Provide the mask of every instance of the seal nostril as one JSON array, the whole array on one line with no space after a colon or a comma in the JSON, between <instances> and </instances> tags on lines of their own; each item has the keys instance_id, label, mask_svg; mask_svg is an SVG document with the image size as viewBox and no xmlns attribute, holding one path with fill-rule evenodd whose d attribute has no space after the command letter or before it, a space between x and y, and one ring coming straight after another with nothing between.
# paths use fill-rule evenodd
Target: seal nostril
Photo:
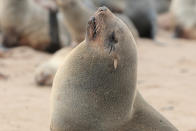
<instances>
[{"instance_id":1,"label":"seal nostril","mask_svg":"<svg viewBox=\"0 0 196 131\"><path fill-rule=\"evenodd\" d=\"M107 7L103 6L104 7L100 7L99 10L100 12L108 10L107 9Z\"/></svg>"}]
</instances>

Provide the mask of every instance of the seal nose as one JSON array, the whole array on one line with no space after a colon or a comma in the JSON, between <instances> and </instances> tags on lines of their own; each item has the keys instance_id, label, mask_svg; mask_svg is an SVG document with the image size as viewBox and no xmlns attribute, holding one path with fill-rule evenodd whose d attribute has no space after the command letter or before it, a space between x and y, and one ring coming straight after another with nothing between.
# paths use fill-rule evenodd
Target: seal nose
<instances>
[{"instance_id":1,"label":"seal nose","mask_svg":"<svg viewBox=\"0 0 196 131\"><path fill-rule=\"evenodd\" d=\"M103 6L104 7L99 7L98 12L108 11L107 10L109 9L107 7Z\"/></svg>"}]
</instances>

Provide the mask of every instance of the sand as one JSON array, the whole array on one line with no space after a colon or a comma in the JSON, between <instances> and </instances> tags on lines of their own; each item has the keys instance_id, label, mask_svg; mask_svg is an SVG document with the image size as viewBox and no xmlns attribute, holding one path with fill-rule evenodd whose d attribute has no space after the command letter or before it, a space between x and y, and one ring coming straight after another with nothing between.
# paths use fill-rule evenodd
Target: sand
<instances>
[{"instance_id":1,"label":"sand","mask_svg":"<svg viewBox=\"0 0 196 131\"><path fill-rule=\"evenodd\" d=\"M156 42L144 39L138 41L139 68L138 71L138 88L147 101L166 117L181 131L196 131L196 41L191 41L180 39L173 39L169 33L161 32ZM20 47L9 50L5 53L0 50L0 124L0 131L49 131L49 103L51 87L41 87L36 85L34 81L34 74L36 66L49 59L51 55L45 53L39 52L27 47Z\"/></svg>"}]
</instances>

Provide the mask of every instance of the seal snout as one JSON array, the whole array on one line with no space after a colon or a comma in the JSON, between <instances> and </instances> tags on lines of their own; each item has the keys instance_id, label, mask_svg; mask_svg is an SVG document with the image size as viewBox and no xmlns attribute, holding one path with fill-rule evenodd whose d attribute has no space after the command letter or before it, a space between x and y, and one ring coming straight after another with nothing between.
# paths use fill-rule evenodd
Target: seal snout
<instances>
[{"instance_id":1,"label":"seal snout","mask_svg":"<svg viewBox=\"0 0 196 131\"><path fill-rule=\"evenodd\" d=\"M101 7L99 7L96 13L97 15L102 14L108 14L106 13L110 10L105 6Z\"/></svg>"},{"instance_id":2,"label":"seal snout","mask_svg":"<svg viewBox=\"0 0 196 131\"><path fill-rule=\"evenodd\" d=\"M103 12L108 10L108 8L104 6L103 7L99 7L98 12Z\"/></svg>"},{"instance_id":3,"label":"seal snout","mask_svg":"<svg viewBox=\"0 0 196 131\"><path fill-rule=\"evenodd\" d=\"M113 16L112 12L105 6L101 7L100 6L95 14L96 16L100 17L105 18Z\"/></svg>"},{"instance_id":4,"label":"seal snout","mask_svg":"<svg viewBox=\"0 0 196 131\"><path fill-rule=\"evenodd\" d=\"M90 19L88 22L88 26L87 33L89 39L90 37L90 40L96 40L94 39L98 38L98 33L99 35L101 31L102 31L105 24L105 20L110 17L107 16L110 16L111 12L110 11L107 7L103 6L104 7L100 7L97 11Z\"/></svg>"}]
</instances>

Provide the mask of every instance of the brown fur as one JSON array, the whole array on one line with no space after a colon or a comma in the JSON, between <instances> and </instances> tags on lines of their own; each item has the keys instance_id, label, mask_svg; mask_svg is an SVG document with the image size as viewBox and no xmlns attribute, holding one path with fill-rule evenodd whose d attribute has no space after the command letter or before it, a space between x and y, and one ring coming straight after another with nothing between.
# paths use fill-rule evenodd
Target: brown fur
<instances>
[{"instance_id":1,"label":"brown fur","mask_svg":"<svg viewBox=\"0 0 196 131\"><path fill-rule=\"evenodd\" d=\"M176 131L177 129L169 122L149 105L145 102L136 89L137 73L137 54L135 41L127 26L118 18L111 13L106 7L101 7L90 20L88 23L86 39L75 48L69 54L65 59L64 63L58 70L53 83L51 102L51 131L131 131Z\"/></svg>"}]
</instances>

